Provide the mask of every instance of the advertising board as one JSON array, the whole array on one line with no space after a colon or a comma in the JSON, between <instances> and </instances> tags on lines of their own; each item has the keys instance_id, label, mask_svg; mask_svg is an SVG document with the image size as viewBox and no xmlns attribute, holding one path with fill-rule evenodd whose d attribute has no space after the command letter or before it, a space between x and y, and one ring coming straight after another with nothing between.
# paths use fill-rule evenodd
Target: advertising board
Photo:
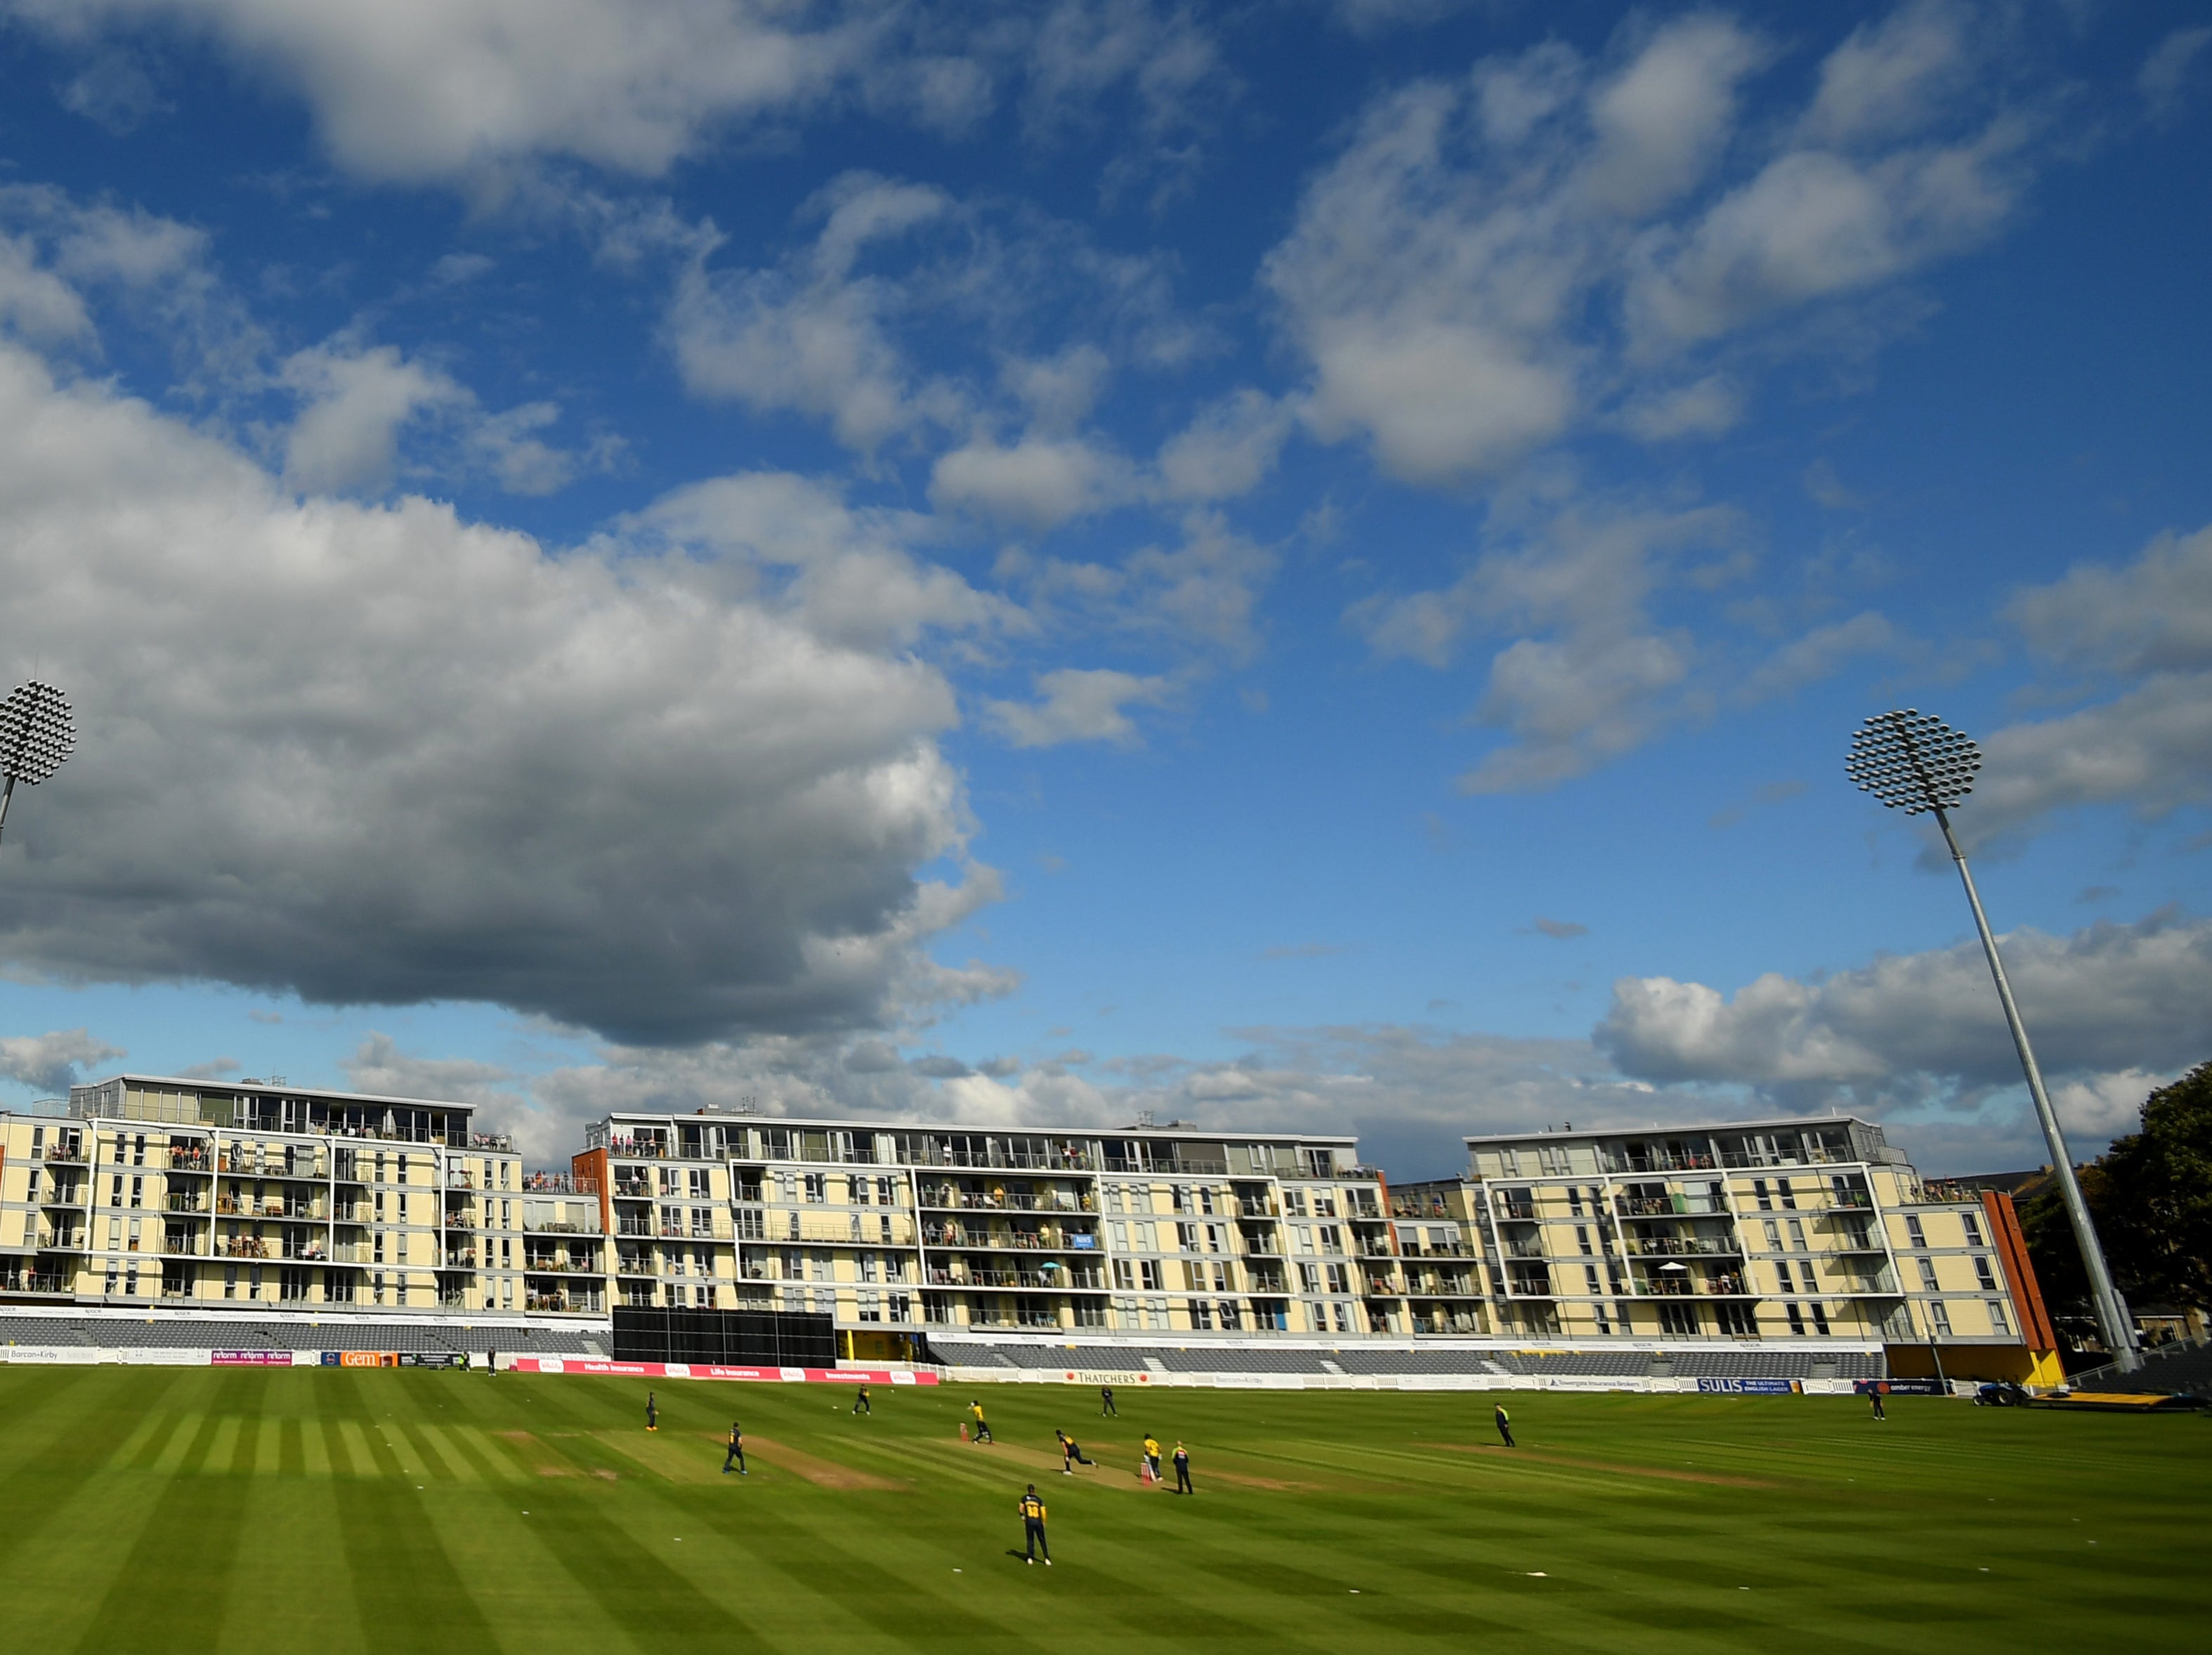
<instances>
[{"instance_id":1,"label":"advertising board","mask_svg":"<svg viewBox=\"0 0 2212 1655\"><path fill-rule=\"evenodd\" d=\"M289 1350L253 1349L234 1350L215 1349L209 1353L210 1365L216 1366L289 1366L293 1365L293 1353Z\"/></svg>"},{"instance_id":2,"label":"advertising board","mask_svg":"<svg viewBox=\"0 0 2212 1655\"><path fill-rule=\"evenodd\" d=\"M1697 1388L1699 1393L1777 1395L1802 1394L1802 1382L1787 1378L1733 1378L1701 1377L1697 1379Z\"/></svg>"}]
</instances>

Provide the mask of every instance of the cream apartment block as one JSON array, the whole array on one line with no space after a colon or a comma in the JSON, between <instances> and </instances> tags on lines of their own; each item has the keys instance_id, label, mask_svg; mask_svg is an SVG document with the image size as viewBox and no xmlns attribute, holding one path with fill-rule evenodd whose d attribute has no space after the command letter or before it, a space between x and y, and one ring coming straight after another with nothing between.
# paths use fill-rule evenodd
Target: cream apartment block
<instances>
[{"instance_id":1,"label":"cream apartment block","mask_svg":"<svg viewBox=\"0 0 2212 1655\"><path fill-rule=\"evenodd\" d=\"M1400 1185L1391 1197L1412 1329L1418 1334L1488 1336L1585 1348L1621 1342L1809 1341L1855 1348L1885 1348L1891 1372L2057 1382L2056 1342L2008 1199L1923 1181L1873 1123L1841 1117L1729 1123L1651 1132L1572 1131L1467 1138L1470 1169L1465 1179Z\"/></svg>"},{"instance_id":2,"label":"cream apartment block","mask_svg":"<svg viewBox=\"0 0 2212 1655\"><path fill-rule=\"evenodd\" d=\"M14 1297L105 1307L429 1311L598 1316L605 1314L599 1196L564 1176L528 1175L507 1137L476 1131L466 1104L289 1087L280 1080L224 1082L125 1074L70 1090L67 1117L0 1114L0 1290Z\"/></svg>"},{"instance_id":3,"label":"cream apartment block","mask_svg":"<svg viewBox=\"0 0 2212 1655\"><path fill-rule=\"evenodd\" d=\"M832 1315L856 1354L889 1355L926 1330L1074 1331L1146 1336L1277 1332L1335 1336L1406 1335L1383 1182L1348 1136L1211 1133L1183 1127L994 1131L861 1122L621 1113L592 1125L574 1172L603 1190L617 1305L765 1309Z\"/></svg>"}]
</instances>

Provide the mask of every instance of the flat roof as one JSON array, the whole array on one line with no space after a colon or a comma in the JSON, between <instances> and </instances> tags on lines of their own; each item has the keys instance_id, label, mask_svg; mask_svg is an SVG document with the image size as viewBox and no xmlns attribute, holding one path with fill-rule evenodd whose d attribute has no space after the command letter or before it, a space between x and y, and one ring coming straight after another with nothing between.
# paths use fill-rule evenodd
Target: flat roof
<instances>
[{"instance_id":1,"label":"flat roof","mask_svg":"<svg viewBox=\"0 0 2212 1655\"><path fill-rule=\"evenodd\" d=\"M1881 1134L1881 1124L1851 1115L1829 1115L1814 1117L1767 1117L1738 1121L1715 1121L1639 1128L1615 1126L1585 1129L1541 1129L1515 1133L1467 1135L1462 1140L1468 1147L1563 1139L1576 1140L1694 1135L1775 1129L1799 1130L1819 1126L1845 1128L1856 1125Z\"/></svg>"},{"instance_id":2,"label":"flat roof","mask_svg":"<svg viewBox=\"0 0 2212 1655\"><path fill-rule=\"evenodd\" d=\"M665 1123L704 1122L739 1125L827 1129L964 1134L968 1135L1083 1137L1164 1137L1212 1142L1285 1142L1357 1147L1357 1134L1299 1133L1241 1129L1211 1129L1184 1125L1128 1125L981 1124L846 1117L794 1117L740 1113L732 1110L703 1109L691 1111L614 1111L603 1117L600 1123Z\"/></svg>"},{"instance_id":3,"label":"flat roof","mask_svg":"<svg viewBox=\"0 0 2212 1655\"><path fill-rule=\"evenodd\" d=\"M402 1095L359 1093L323 1087L247 1080L224 1081L131 1072L123 1072L71 1086L71 1093L101 1088L120 1081L127 1086L152 1086L203 1093L251 1093L268 1096L309 1098L353 1104L434 1109L473 1114L477 1105L455 1100L417 1098Z\"/></svg>"}]
</instances>

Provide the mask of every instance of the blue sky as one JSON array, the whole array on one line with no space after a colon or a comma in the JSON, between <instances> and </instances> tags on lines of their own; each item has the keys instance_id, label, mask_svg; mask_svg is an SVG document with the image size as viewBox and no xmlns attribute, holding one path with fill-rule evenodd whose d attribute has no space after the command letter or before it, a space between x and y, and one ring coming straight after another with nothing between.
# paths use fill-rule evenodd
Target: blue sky
<instances>
[{"instance_id":1,"label":"blue sky","mask_svg":"<svg viewBox=\"0 0 2212 1655\"><path fill-rule=\"evenodd\" d=\"M2063 1112L2086 1149L2126 1126L2146 1090L2212 1054L2212 27L2195 8L2029 3L1687 9L1307 0L1231 7L468 0L302 9L265 0L13 0L0 9L0 408L20 438L0 460L6 655L71 695L81 748L56 781L19 796L0 853L0 1094L21 1103L118 1065L470 1097L555 1157L605 1107L719 1104L1005 1122L1176 1117L1358 1129L1394 1174L1445 1171L1464 1131L1852 1109L1944 1171L2042 1159L1955 881L1922 831L1850 790L1840 764L1856 721L1895 703L1935 710L1984 739L1990 764L1961 818Z\"/></svg>"}]
</instances>

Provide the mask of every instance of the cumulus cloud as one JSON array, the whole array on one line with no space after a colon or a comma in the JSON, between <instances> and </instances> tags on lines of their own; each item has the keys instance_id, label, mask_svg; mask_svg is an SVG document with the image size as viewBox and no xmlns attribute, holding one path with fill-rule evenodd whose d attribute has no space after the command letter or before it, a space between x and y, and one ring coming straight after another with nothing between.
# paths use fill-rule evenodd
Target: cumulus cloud
<instances>
[{"instance_id":1,"label":"cumulus cloud","mask_svg":"<svg viewBox=\"0 0 2212 1655\"><path fill-rule=\"evenodd\" d=\"M774 269L717 271L708 262L720 237L714 235L697 249L679 277L667 317L671 341L687 386L697 394L735 399L761 411L789 410L827 419L846 446L866 453L932 411L917 405L908 366L892 336L892 324L907 301L906 289L894 279L856 272L855 265L872 246L890 241L951 211L951 198L937 190L853 173L838 179L808 206L823 220L814 246ZM933 393L940 415L955 410L942 386Z\"/></svg>"},{"instance_id":2,"label":"cumulus cloud","mask_svg":"<svg viewBox=\"0 0 2212 1655\"><path fill-rule=\"evenodd\" d=\"M1777 56L1766 40L1725 15L1699 11L1653 26L1632 18L1600 62L1556 42L1382 94L1364 113L1340 153L1307 185L1291 233L1267 259L1262 278L1312 374L1303 415L1323 441L1364 440L1386 472L1430 486L1496 475L1529 452L1599 421L1652 442L1723 432L1743 417L1753 372L1814 335L1785 342L1776 326L1819 307L1848 303L1984 241L2014 215L2032 176L2030 119L1957 89L1973 58L1962 7L1924 0L1850 35L1823 62L1818 89L1797 120L1753 127L1742 117L1743 91Z\"/></svg>"},{"instance_id":3,"label":"cumulus cloud","mask_svg":"<svg viewBox=\"0 0 2212 1655\"><path fill-rule=\"evenodd\" d=\"M675 490L642 511L617 520L603 542L605 550L677 551L708 559L728 589L773 607L828 642L874 651L910 648L927 632L1023 631L1027 618L1006 599L978 591L955 572L915 555L915 546L932 537L932 526L918 514L894 510L856 508L821 483L782 472L749 472L707 480Z\"/></svg>"},{"instance_id":4,"label":"cumulus cloud","mask_svg":"<svg viewBox=\"0 0 2212 1655\"><path fill-rule=\"evenodd\" d=\"M1164 677L1139 675L1111 669L1062 668L1039 674L1035 683L1039 697L1034 703L998 700L986 702L986 712L1004 735L1018 747L1042 747L1079 741L1103 741L1123 745L1136 745L1142 735L1127 709L1135 705L1160 705L1172 701L1178 691L1174 680Z\"/></svg>"},{"instance_id":5,"label":"cumulus cloud","mask_svg":"<svg viewBox=\"0 0 2212 1655\"><path fill-rule=\"evenodd\" d=\"M830 94L862 58L866 32L835 14L819 27L787 7L742 0L389 0L373 8L290 5L281 0L12 0L15 14L64 39L90 40L153 27L204 35L304 97L331 157L352 172L380 180L430 181L540 155L563 155L629 173L655 175L725 125L805 107Z\"/></svg>"},{"instance_id":6,"label":"cumulus cloud","mask_svg":"<svg viewBox=\"0 0 2212 1655\"><path fill-rule=\"evenodd\" d=\"M2033 831L2056 812L2075 806L2119 802L2152 817L2207 799L2212 775L2212 528L2156 537L2134 562L2122 565L2084 563L2056 582L2021 592L2006 610L2035 654L2057 667L2112 685L2118 693L2066 715L2010 725L1984 741L1985 764L1969 810L1960 812L1959 827L1976 842Z\"/></svg>"},{"instance_id":7,"label":"cumulus cloud","mask_svg":"<svg viewBox=\"0 0 2212 1655\"><path fill-rule=\"evenodd\" d=\"M1160 491L1173 500L1206 501L1231 499L1251 492L1273 467L1292 425L1291 411L1282 402L1246 386L1201 410L1188 426L1163 445L1158 460Z\"/></svg>"},{"instance_id":8,"label":"cumulus cloud","mask_svg":"<svg viewBox=\"0 0 2212 1655\"><path fill-rule=\"evenodd\" d=\"M472 469L486 472L509 493L530 496L552 493L565 486L590 459L547 443L538 434L559 422L559 406L541 400L496 413L483 410L474 393L440 368L406 356L396 348L339 339L293 354L278 369L278 380L301 405L283 442L285 484L303 493L381 493L392 485L399 469L402 434L413 426L445 439L413 469L434 475Z\"/></svg>"},{"instance_id":9,"label":"cumulus cloud","mask_svg":"<svg viewBox=\"0 0 2212 1655\"><path fill-rule=\"evenodd\" d=\"M2174 30L2163 39L2145 60L2137 76L2137 85L2152 120L2163 126L2179 121L2186 106L2193 70L2212 41L2212 26L2197 26Z\"/></svg>"},{"instance_id":10,"label":"cumulus cloud","mask_svg":"<svg viewBox=\"0 0 2212 1655\"><path fill-rule=\"evenodd\" d=\"M929 497L939 507L1041 532L1099 510L1127 497L1132 477L1127 463L1097 442L1082 437L1050 438L1030 433L1007 447L989 437L979 437L939 457L932 471Z\"/></svg>"},{"instance_id":11,"label":"cumulus cloud","mask_svg":"<svg viewBox=\"0 0 2212 1655\"><path fill-rule=\"evenodd\" d=\"M1875 611L1866 611L1844 621L1815 628L1774 652L1747 677L1738 692L1743 701L1756 702L1790 693L1833 674L1847 661L1861 655L1893 652L1902 642L1897 629L1885 616Z\"/></svg>"},{"instance_id":12,"label":"cumulus cloud","mask_svg":"<svg viewBox=\"0 0 2212 1655\"><path fill-rule=\"evenodd\" d=\"M1808 980L1768 973L1729 995L1705 985L1662 977L1621 979L1594 1038L1625 1074L1650 1082L1746 1086L1795 1109L1837 1101L1876 1110L2017 1083L2019 1065L1977 940L1928 952L1882 958L1868 966ZM2131 1075L2176 1074L2212 1050L2212 922L2166 910L2133 924L2098 923L2064 938L2023 929L2001 940L2007 970L2045 1071L2075 1100L2124 1095ZM2110 1110L2083 1104L2078 1124L2096 1131L2110 1130Z\"/></svg>"},{"instance_id":13,"label":"cumulus cloud","mask_svg":"<svg viewBox=\"0 0 2212 1655\"><path fill-rule=\"evenodd\" d=\"M1549 788L1627 751L1703 703L1689 691L1698 652L1686 630L1659 624L1654 599L1666 587L1687 581L1714 584L1742 566L1745 526L1728 509L1637 510L1576 505L1523 523L1494 517L1482 555L1451 587L1364 600L1346 618L1377 654L1446 667L1470 638L1510 638L1492 657L1474 719L1508 737L1461 780L1463 789L1478 794Z\"/></svg>"},{"instance_id":14,"label":"cumulus cloud","mask_svg":"<svg viewBox=\"0 0 2212 1655\"><path fill-rule=\"evenodd\" d=\"M289 496L246 455L94 383L59 386L37 359L0 346L0 417L17 435L0 457L1 551L19 649L33 642L78 707L79 752L7 837L9 899L0 943L20 968L68 979L216 981L343 1003L486 1000L635 1041L692 1041L735 1031L859 1025L987 982L931 961L928 946L998 893L996 877L966 860L969 818L960 782L937 745L957 715L951 686L909 654L841 643L730 587L711 557L565 554L413 497L380 507Z\"/></svg>"},{"instance_id":15,"label":"cumulus cloud","mask_svg":"<svg viewBox=\"0 0 2212 1655\"><path fill-rule=\"evenodd\" d=\"M64 1096L83 1073L125 1056L124 1050L94 1037L85 1028L41 1034L0 1037L0 1077L49 1096Z\"/></svg>"}]
</instances>

